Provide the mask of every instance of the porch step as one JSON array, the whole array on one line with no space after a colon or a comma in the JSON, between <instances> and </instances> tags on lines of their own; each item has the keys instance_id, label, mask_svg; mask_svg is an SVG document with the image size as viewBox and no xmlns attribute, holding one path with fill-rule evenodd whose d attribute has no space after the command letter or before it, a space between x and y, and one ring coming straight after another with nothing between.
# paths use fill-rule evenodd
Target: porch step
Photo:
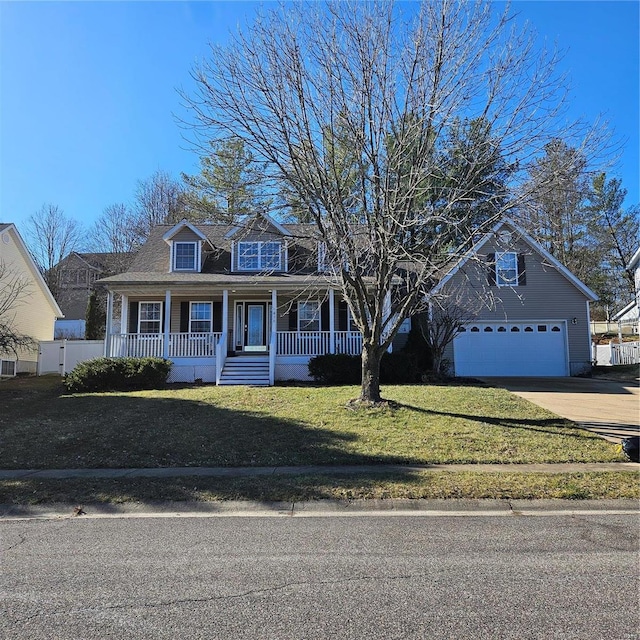
<instances>
[{"instance_id":1,"label":"porch step","mask_svg":"<svg viewBox=\"0 0 640 640\"><path fill-rule=\"evenodd\" d=\"M264 356L244 356L242 357L229 358L225 361L219 385L238 385L269 386L269 358Z\"/></svg>"}]
</instances>

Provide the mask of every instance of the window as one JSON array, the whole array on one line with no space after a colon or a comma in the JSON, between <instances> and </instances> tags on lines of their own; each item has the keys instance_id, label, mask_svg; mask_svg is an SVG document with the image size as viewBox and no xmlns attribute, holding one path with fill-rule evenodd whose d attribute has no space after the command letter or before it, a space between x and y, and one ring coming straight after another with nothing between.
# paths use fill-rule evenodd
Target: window
<instances>
[{"instance_id":1,"label":"window","mask_svg":"<svg viewBox=\"0 0 640 640\"><path fill-rule=\"evenodd\" d=\"M189 333L207 333L212 331L212 302L191 302L190 312Z\"/></svg>"},{"instance_id":2,"label":"window","mask_svg":"<svg viewBox=\"0 0 640 640\"><path fill-rule=\"evenodd\" d=\"M139 309L139 314L138 333L161 333L162 311L162 302L140 302Z\"/></svg>"},{"instance_id":3,"label":"window","mask_svg":"<svg viewBox=\"0 0 640 640\"><path fill-rule=\"evenodd\" d=\"M499 286L516 286L518 283L518 267L517 254L513 252L497 253L496 256L496 284Z\"/></svg>"},{"instance_id":4,"label":"window","mask_svg":"<svg viewBox=\"0 0 640 640\"><path fill-rule=\"evenodd\" d=\"M275 241L262 242L258 241L249 242L238 242L238 270L245 271L274 270L281 270L281 242Z\"/></svg>"},{"instance_id":5,"label":"window","mask_svg":"<svg viewBox=\"0 0 640 640\"><path fill-rule=\"evenodd\" d=\"M176 271L196 271L197 242L174 242L173 251L173 269Z\"/></svg>"},{"instance_id":6,"label":"window","mask_svg":"<svg viewBox=\"0 0 640 640\"><path fill-rule=\"evenodd\" d=\"M321 331L320 320L320 306L318 301L307 301L303 302L298 302L298 331Z\"/></svg>"},{"instance_id":7,"label":"window","mask_svg":"<svg viewBox=\"0 0 640 640\"><path fill-rule=\"evenodd\" d=\"M8 360L0 360L0 376L7 377L14 377L16 374L16 361Z\"/></svg>"}]
</instances>

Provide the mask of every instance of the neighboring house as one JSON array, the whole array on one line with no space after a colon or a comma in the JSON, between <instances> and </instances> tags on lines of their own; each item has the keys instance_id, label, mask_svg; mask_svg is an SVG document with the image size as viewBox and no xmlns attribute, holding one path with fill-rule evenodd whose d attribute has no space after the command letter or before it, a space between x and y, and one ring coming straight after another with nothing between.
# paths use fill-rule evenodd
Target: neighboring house
<instances>
[{"instance_id":1,"label":"neighboring house","mask_svg":"<svg viewBox=\"0 0 640 640\"><path fill-rule=\"evenodd\" d=\"M328 353L361 354L362 339L324 259L323 244L317 240L314 224L280 224L265 215L257 215L244 226L195 225L186 221L154 229L127 272L100 280L108 289L106 354L112 356L163 356L174 361L169 381L214 381L219 384L273 384L275 380L308 380L308 361L313 356ZM456 375L576 375L590 371L589 302L597 297L525 233L507 221L485 236L474 248L474 260L467 255L438 284L438 294L461 287L469 302L478 294L492 303L474 313L476 321L457 337L450 356ZM113 331L111 308L114 294L122 295L122 332ZM478 257L482 258L482 272L478 272ZM504 341L490 341L491 335Z\"/></svg>"},{"instance_id":2,"label":"neighboring house","mask_svg":"<svg viewBox=\"0 0 640 640\"><path fill-rule=\"evenodd\" d=\"M640 319L640 248L638 248L628 265L628 269L634 272L635 290L635 299L629 303L615 314L612 318L613 321L619 323L620 327L631 327L634 332L640 331L639 325Z\"/></svg>"},{"instance_id":3,"label":"neighboring house","mask_svg":"<svg viewBox=\"0 0 640 640\"><path fill-rule=\"evenodd\" d=\"M55 268L59 272L57 300L64 314L65 320L56 322L56 337L67 338L84 338L85 318L89 297L98 279L126 271L132 260L134 253L90 253L72 252L58 263ZM106 301L106 294L101 298Z\"/></svg>"},{"instance_id":4,"label":"neighboring house","mask_svg":"<svg viewBox=\"0 0 640 640\"><path fill-rule=\"evenodd\" d=\"M496 225L491 232L483 236L472 249L439 283L433 291L434 296L450 293L458 305L473 309L473 320L465 323L449 348L446 356L457 376L572 376L588 374L591 370L591 348L589 303L599 299L591 290L515 223L506 220ZM484 304L478 305L478 297L484 298Z\"/></svg>"},{"instance_id":5,"label":"neighboring house","mask_svg":"<svg viewBox=\"0 0 640 640\"><path fill-rule=\"evenodd\" d=\"M15 226L9 223L0 224L0 260L3 266L4 282L0 282L0 289L17 277L25 284L18 301L4 314L16 331L37 341L53 339L55 319L63 315L33 260ZM0 354L1 375L12 375L23 372L35 373L37 368L38 351L37 346L33 349L23 350L17 354L9 353Z\"/></svg>"}]
</instances>

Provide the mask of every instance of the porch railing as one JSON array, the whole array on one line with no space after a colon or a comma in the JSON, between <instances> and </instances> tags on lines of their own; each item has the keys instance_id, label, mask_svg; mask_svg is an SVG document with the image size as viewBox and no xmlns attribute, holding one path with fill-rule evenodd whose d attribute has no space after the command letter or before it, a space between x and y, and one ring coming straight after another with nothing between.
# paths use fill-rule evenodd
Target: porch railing
<instances>
[{"instance_id":1,"label":"porch railing","mask_svg":"<svg viewBox=\"0 0 640 640\"><path fill-rule=\"evenodd\" d=\"M303 332L289 331L285 332L279 331L277 335L276 346L278 355L305 356L313 356L331 353L331 333L327 331L319 332ZM339 331L334 333L335 345L335 353L343 353L353 355L359 355L362 350L362 335L358 332Z\"/></svg>"},{"instance_id":2,"label":"porch railing","mask_svg":"<svg viewBox=\"0 0 640 640\"><path fill-rule=\"evenodd\" d=\"M112 334L110 342L110 357L164 357L164 334ZM221 337L221 333L170 333L169 338L169 345L168 354L170 358L179 357L214 357L216 352L216 346Z\"/></svg>"}]
</instances>

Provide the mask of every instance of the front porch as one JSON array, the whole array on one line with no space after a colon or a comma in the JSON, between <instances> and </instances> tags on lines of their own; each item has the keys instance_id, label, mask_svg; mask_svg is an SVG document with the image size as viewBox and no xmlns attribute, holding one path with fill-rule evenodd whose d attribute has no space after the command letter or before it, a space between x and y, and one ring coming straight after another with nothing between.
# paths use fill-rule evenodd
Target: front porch
<instances>
[{"instance_id":1,"label":"front porch","mask_svg":"<svg viewBox=\"0 0 640 640\"><path fill-rule=\"evenodd\" d=\"M105 342L105 355L112 357L161 357L173 361L169 382L191 382L197 380L219 384L273 384L277 380L308 380L308 362L312 357L327 354L361 355L362 335L353 328L345 303L337 299L332 289L317 292L299 300L293 292L280 293L273 289L262 294L224 290L213 295L200 292L165 291L163 295L123 296L119 331L114 325L112 295L108 300L107 338ZM243 380L242 371L248 373Z\"/></svg>"}]
</instances>

